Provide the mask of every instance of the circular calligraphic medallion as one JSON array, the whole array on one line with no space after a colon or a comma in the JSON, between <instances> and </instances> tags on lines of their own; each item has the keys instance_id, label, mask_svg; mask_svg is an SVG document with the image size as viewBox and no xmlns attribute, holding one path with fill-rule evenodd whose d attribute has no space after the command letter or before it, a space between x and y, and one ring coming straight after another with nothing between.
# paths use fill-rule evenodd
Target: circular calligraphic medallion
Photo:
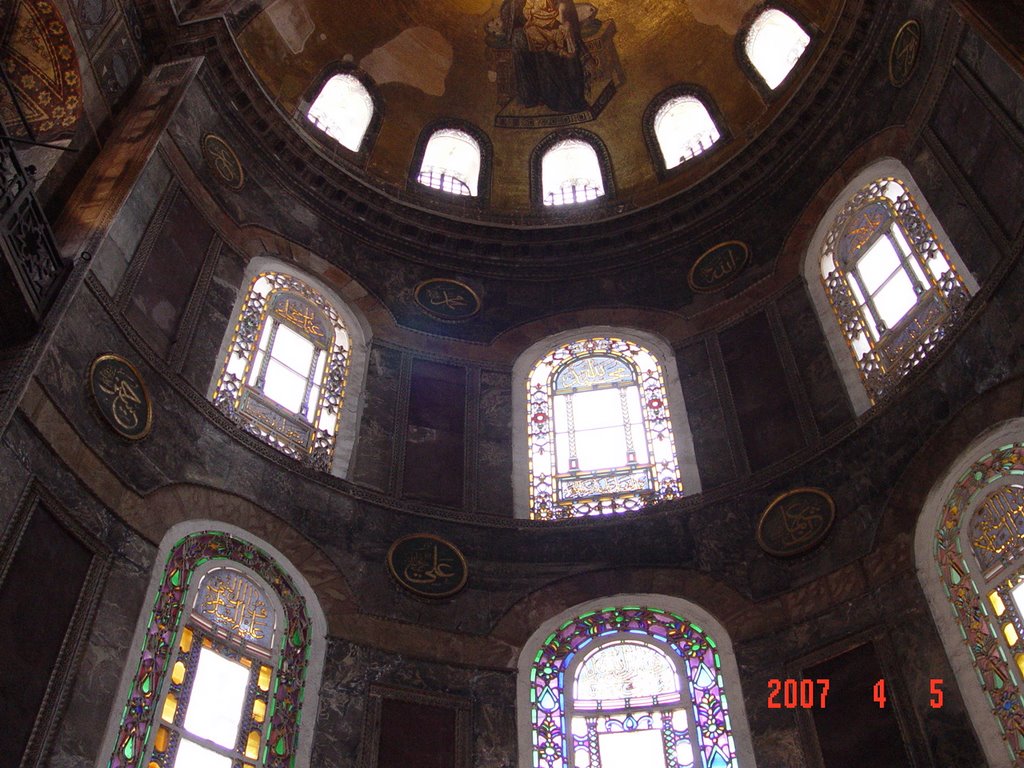
<instances>
[{"instance_id":1,"label":"circular calligraphic medallion","mask_svg":"<svg viewBox=\"0 0 1024 768\"><path fill-rule=\"evenodd\" d=\"M481 308L480 299L470 287L456 280L436 278L422 282L416 287L414 297L419 308L429 315L438 319L451 322L465 320L476 314Z\"/></svg>"},{"instance_id":2,"label":"circular calligraphic medallion","mask_svg":"<svg viewBox=\"0 0 1024 768\"><path fill-rule=\"evenodd\" d=\"M202 151L207 164L217 179L230 189L237 191L244 186L244 171L236 154L224 139L216 134L206 133L202 141Z\"/></svg>"},{"instance_id":3,"label":"circular calligraphic medallion","mask_svg":"<svg viewBox=\"0 0 1024 768\"><path fill-rule=\"evenodd\" d=\"M430 534L412 534L395 541L389 549L386 559L390 573L403 587L417 595L432 598L448 597L460 591L466 583L468 572L467 564L461 552L451 543Z\"/></svg>"},{"instance_id":4,"label":"circular calligraphic medallion","mask_svg":"<svg viewBox=\"0 0 1024 768\"><path fill-rule=\"evenodd\" d=\"M834 501L825 491L813 488L798 488L779 495L771 502L762 514L757 528L757 540L760 547L769 554L779 557L789 557L801 554L813 548L821 542L833 524L835 513Z\"/></svg>"},{"instance_id":5,"label":"circular calligraphic medallion","mask_svg":"<svg viewBox=\"0 0 1024 768\"><path fill-rule=\"evenodd\" d=\"M906 84L910 79L915 69L919 57L921 42L921 30L919 22L915 20L909 20L902 25L895 35L889 54L889 79L892 85L900 87Z\"/></svg>"},{"instance_id":6,"label":"circular calligraphic medallion","mask_svg":"<svg viewBox=\"0 0 1024 768\"><path fill-rule=\"evenodd\" d=\"M692 266L688 275L688 283L691 289L699 293L709 293L722 289L736 279L746 266L749 260L749 248L745 243L738 241L727 241L714 246L699 257Z\"/></svg>"},{"instance_id":7,"label":"circular calligraphic medallion","mask_svg":"<svg viewBox=\"0 0 1024 768\"><path fill-rule=\"evenodd\" d=\"M142 439L149 433L152 423L152 410L150 397L140 374L132 364L117 355L106 354L99 357L92 363L89 374L89 388L103 418L121 436L134 440Z\"/></svg>"}]
</instances>

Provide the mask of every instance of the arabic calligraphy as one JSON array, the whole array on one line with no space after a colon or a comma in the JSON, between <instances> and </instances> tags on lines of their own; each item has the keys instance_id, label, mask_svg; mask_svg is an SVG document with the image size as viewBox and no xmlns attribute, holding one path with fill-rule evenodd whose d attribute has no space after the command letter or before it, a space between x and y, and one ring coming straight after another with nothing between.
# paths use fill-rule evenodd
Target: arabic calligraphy
<instances>
[{"instance_id":1,"label":"arabic calligraphy","mask_svg":"<svg viewBox=\"0 0 1024 768\"><path fill-rule=\"evenodd\" d=\"M864 209L852 220L845 233L849 253L854 254L863 247L889 218L889 209L882 203L873 203Z\"/></svg>"},{"instance_id":2,"label":"arabic calligraphy","mask_svg":"<svg viewBox=\"0 0 1024 768\"><path fill-rule=\"evenodd\" d=\"M727 241L714 246L699 257L692 267L688 276L688 282L692 290L699 292L710 292L721 289L733 281L745 267L749 259L749 247L740 241Z\"/></svg>"},{"instance_id":3,"label":"arabic calligraphy","mask_svg":"<svg viewBox=\"0 0 1024 768\"><path fill-rule=\"evenodd\" d=\"M970 540L976 556L983 570L987 570L997 563L1010 560L1024 551L1024 487L1017 485L1010 485L1001 488L989 495L973 515L970 526Z\"/></svg>"},{"instance_id":4,"label":"arabic calligraphy","mask_svg":"<svg viewBox=\"0 0 1024 768\"><path fill-rule=\"evenodd\" d=\"M104 355L94 361L90 370L90 386L96 403L105 420L120 434L131 439L140 439L148 433L151 423L151 405L144 385L138 373L129 362L115 355Z\"/></svg>"},{"instance_id":5,"label":"arabic calligraphy","mask_svg":"<svg viewBox=\"0 0 1024 768\"><path fill-rule=\"evenodd\" d=\"M196 605L201 616L250 642L267 647L271 647L273 626L271 613L262 590L256 585L237 571L223 568L207 572L200 585Z\"/></svg>"},{"instance_id":6,"label":"arabic calligraphy","mask_svg":"<svg viewBox=\"0 0 1024 768\"><path fill-rule=\"evenodd\" d=\"M902 25L894 37L889 56L889 79L893 86L900 87L908 82L916 66L920 50L921 40L921 31L919 23L915 20L909 20Z\"/></svg>"},{"instance_id":7,"label":"arabic calligraphy","mask_svg":"<svg viewBox=\"0 0 1024 768\"><path fill-rule=\"evenodd\" d=\"M601 385L622 382L632 382L636 380L633 369L624 360L614 357L605 357L592 356L573 360L560 369L555 378L555 394L591 388Z\"/></svg>"},{"instance_id":8,"label":"arabic calligraphy","mask_svg":"<svg viewBox=\"0 0 1024 768\"><path fill-rule=\"evenodd\" d=\"M278 317L289 322L310 335L319 338L324 338L325 332L322 324L317 324L315 310L304 302L291 298L285 298L276 302L274 310L274 314Z\"/></svg>"},{"instance_id":9,"label":"arabic calligraphy","mask_svg":"<svg viewBox=\"0 0 1024 768\"><path fill-rule=\"evenodd\" d=\"M244 173L238 157L224 139L216 134L208 133L203 137L202 148L206 162L218 180L231 189L236 191L241 189L244 184Z\"/></svg>"},{"instance_id":10,"label":"arabic calligraphy","mask_svg":"<svg viewBox=\"0 0 1024 768\"><path fill-rule=\"evenodd\" d=\"M393 544L387 555L387 563L390 571L403 587L419 595L427 597L446 597L460 590L468 577L466 563L460 552L450 543L440 538L426 534L415 534L400 539Z\"/></svg>"},{"instance_id":11,"label":"arabic calligraphy","mask_svg":"<svg viewBox=\"0 0 1024 768\"><path fill-rule=\"evenodd\" d=\"M443 279L433 279L424 282L417 286L414 296L417 305L428 314L439 319L453 321L466 319L476 314L481 306L478 296L469 286L455 280Z\"/></svg>"},{"instance_id":12,"label":"arabic calligraphy","mask_svg":"<svg viewBox=\"0 0 1024 768\"><path fill-rule=\"evenodd\" d=\"M760 546L770 554L782 557L800 554L812 548L822 540L830 528L834 519L834 503L829 495L819 489L803 488L787 492L773 500L762 515L758 528L758 541Z\"/></svg>"}]
</instances>

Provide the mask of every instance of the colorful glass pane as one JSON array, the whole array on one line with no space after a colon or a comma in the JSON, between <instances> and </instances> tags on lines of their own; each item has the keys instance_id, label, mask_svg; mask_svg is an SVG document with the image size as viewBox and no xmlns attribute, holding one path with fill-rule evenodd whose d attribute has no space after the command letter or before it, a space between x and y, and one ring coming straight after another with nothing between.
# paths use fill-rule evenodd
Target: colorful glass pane
<instances>
[{"instance_id":1,"label":"colorful glass pane","mask_svg":"<svg viewBox=\"0 0 1024 768\"><path fill-rule=\"evenodd\" d=\"M694 764L694 754L701 756L698 765L709 765L719 759L726 768L737 767L735 745L730 729L719 659L715 644L699 627L675 614L649 607L610 607L578 616L562 624L545 640L531 668L531 718L534 765L538 768L569 768L568 752L572 750L574 767L600 764L599 746L601 733L618 733L659 729L667 768L686 768ZM692 706L692 717L688 719L685 708L665 711L627 709L620 714L610 713L569 717L565 699L566 673L579 653L584 655L593 643L609 636L620 636L624 642L643 643L637 636L644 636L657 653L676 658L686 680L686 694Z\"/></svg>"},{"instance_id":2,"label":"colorful glass pane","mask_svg":"<svg viewBox=\"0 0 1024 768\"><path fill-rule=\"evenodd\" d=\"M140 768L143 764L148 739L155 719L163 709L159 694L180 643L178 637L188 609L185 603L192 575L198 566L210 560L243 563L262 580L273 586L281 602L284 615L280 618L282 630L278 644L279 663L269 707L271 714L268 741L275 746L263 763L264 768L291 768L297 744L299 715L309 660L308 649L311 636L311 623L303 600L288 575L263 550L225 533L206 531L187 535L171 549L144 638L141 659L132 683L108 768ZM185 680L185 666L178 660L173 667L181 666L181 673L171 683L182 684ZM204 646L192 642L190 652L197 655ZM267 669L267 692L270 688L270 669L262 665L259 676ZM182 718L182 709L179 705L176 716Z\"/></svg>"},{"instance_id":3,"label":"colorful glass pane","mask_svg":"<svg viewBox=\"0 0 1024 768\"><path fill-rule=\"evenodd\" d=\"M1024 699L1014 667L1002 645L1000 623L984 606L979 588L968 566L962 545L964 520L992 484L1006 477L1024 474L1024 442L1001 447L980 458L963 474L946 499L935 535L934 556L938 570L955 618L975 663L976 670L997 722L1005 737L1005 743L1014 765L1024 765ZM1006 614L1012 613L1015 627L1024 628L1009 591L1021 580L1019 574L998 588L1005 594L998 601Z\"/></svg>"},{"instance_id":4,"label":"colorful glass pane","mask_svg":"<svg viewBox=\"0 0 1024 768\"><path fill-rule=\"evenodd\" d=\"M666 694L671 698L678 698L679 683L675 668L670 659L649 644L632 642L618 642L601 647L582 662L577 670L574 688L574 707L579 708L589 705L584 702L592 702L595 707L607 708L616 702L654 699L665 700Z\"/></svg>"},{"instance_id":5,"label":"colorful glass pane","mask_svg":"<svg viewBox=\"0 0 1024 768\"><path fill-rule=\"evenodd\" d=\"M639 343L613 337L583 338L553 349L532 368L527 381L527 424L531 515L535 520L616 513L640 508L651 501L679 496L682 490L662 368L656 357Z\"/></svg>"},{"instance_id":6,"label":"colorful glass pane","mask_svg":"<svg viewBox=\"0 0 1024 768\"><path fill-rule=\"evenodd\" d=\"M1024 487L1017 485L1007 485L990 494L975 511L970 522L969 537L973 551L984 572L1000 563L1007 563L1024 554Z\"/></svg>"}]
</instances>

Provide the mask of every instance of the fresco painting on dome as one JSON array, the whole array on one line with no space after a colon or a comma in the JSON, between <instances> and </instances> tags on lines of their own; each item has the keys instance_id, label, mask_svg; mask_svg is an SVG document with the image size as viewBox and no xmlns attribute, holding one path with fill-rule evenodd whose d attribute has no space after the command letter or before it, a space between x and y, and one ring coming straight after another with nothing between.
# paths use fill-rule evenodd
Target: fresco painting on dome
<instances>
[{"instance_id":1,"label":"fresco painting on dome","mask_svg":"<svg viewBox=\"0 0 1024 768\"><path fill-rule=\"evenodd\" d=\"M497 13L485 26L488 57L497 86L498 113L495 119L495 126L509 128L557 127L587 122L597 117L625 80L614 42L616 28L613 20L599 18L597 6L589 3L574 3L569 0L503 0Z\"/></svg>"}]
</instances>

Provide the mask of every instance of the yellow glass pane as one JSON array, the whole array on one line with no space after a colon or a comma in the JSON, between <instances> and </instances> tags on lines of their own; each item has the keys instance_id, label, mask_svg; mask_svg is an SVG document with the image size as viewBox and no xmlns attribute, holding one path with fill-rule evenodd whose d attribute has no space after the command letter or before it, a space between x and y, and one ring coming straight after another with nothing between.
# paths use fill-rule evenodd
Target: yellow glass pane
<instances>
[{"instance_id":1,"label":"yellow glass pane","mask_svg":"<svg viewBox=\"0 0 1024 768\"><path fill-rule=\"evenodd\" d=\"M162 712L162 719L167 722L173 723L177 706L177 700L176 696L173 692L169 692L166 696Z\"/></svg>"},{"instance_id":2,"label":"yellow glass pane","mask_svg":"<svg viewBox=\"0 0 1024 768\"><path fill-rule=\"evenodd\" d=\"M249 733L244 754L248 759L257 759L260 743L260 735L259 731L254 730Z\"/></svg>"},{"instance_id":3,"label":"yellow glass pane","mask_svg":"<svg viewBox=\"0 0 1024 768\"><path fill-rule=\"evenodd\" d=\"M263 665L260 669L258 680L258 687L265 692L269 691L272 671L269 666Z\"/></svg>"},{"instance_id":4,"label":"yellow glass pane","mask_svg":"<svg viewBox=\"0 0 1024 768\"><path fill-rule=\"evenodd\" d=\"M241 657L238 659L238 663L247 668L252 668L253 661L246 657Z\"/></svg>"},{"instance_id":5,"label":"yellow glass pane","mask_svg":"<svg viewBox=\"0 0 1024 768\"><path fill-rule=\"evenodd\" d=\"M166 751L168 744L170 732L166 727L161 726L158 729L154 742L154 751L161 753Z\"/></svg>"},{"instance_id":6,"label":"yellow glass pane","mask_svg":"<svg viewBox=\"0 0 1024 768\"><path fill-rule=\"evenodd\" d=\"M147 768L161 768L161 767L157 762L153 761L152 761L148 764Z\"/></svg>"},{"instance_id":7,"label":"yellow glass pane","mask_svg":"<svg viewBox=\"0 0 1024 768\"><path fill-rule=\"evenodd\" d=\"M996 616L1002 616L1005 611L1005 605L1001 597L998 592L994 591L990 593L989 598L995 612Z\"/></svg>"},{"instance_id":8,"label":"yellow glass pane","mask_svg":"<svg viewBox=\"0 0 1024 768\"><path fill-rule=\"evenodd\" d=\"M267 705L265 701L258 698L254 700L252 714L254 720L259 723L263 722L265 718Z\"/></svg>"},{"instance_id":9,"label":"yellow glass pane","mask_svg":"<svg viewBox=\"0 0 1024 768\"><path fill-rule=\"evenodd\" d=\"M184 682L186 670L184 663L179 660L175 664L172 670L171 679L174 684L178 685Z\"/></svg>"},{"instance_id":10,"label":"yellow glass pane","mask_svg":"<svg viewBox=\"0 0 1024 768\"><path fill-rule=\"evenodd\" d=\"M187 627L183 629L183 630L180 642L180 646L181 652L186 654L190 651L194 637L191 629Z\"/></svg>"},{"instance_id":11,"label":"yellow glass pane","mask_svg":"<svg viewBox=\"0 0 1024 768\"><path fill-rule=\"evenodd\" d=\"M1019 639L1018 634L1013 624L1009 623L1003 626L1003 631L1009 645L1012 647L1016 645Z\"/></svg>"},{"instance_id":12,"label":"yellow glass pane","mask_svg":"<svg viewBox=\"0 0 1024 768\"><path fill-rule=\"evenodd\" d=\"M1024 675L1024 654L1019 654L1014 658L1020 670L1022 675Z\"/></svg>"},{"instance_id":13,"label":"yellow glass pane","mask_svg":"<svg viewBox=\"0 0 1024 768\"><path fill-rule=\"evenodd\" d=\"M212 640L208 638L203 638L202 644L204 648L212 648Z\"/></svg>"}]
</instances>

